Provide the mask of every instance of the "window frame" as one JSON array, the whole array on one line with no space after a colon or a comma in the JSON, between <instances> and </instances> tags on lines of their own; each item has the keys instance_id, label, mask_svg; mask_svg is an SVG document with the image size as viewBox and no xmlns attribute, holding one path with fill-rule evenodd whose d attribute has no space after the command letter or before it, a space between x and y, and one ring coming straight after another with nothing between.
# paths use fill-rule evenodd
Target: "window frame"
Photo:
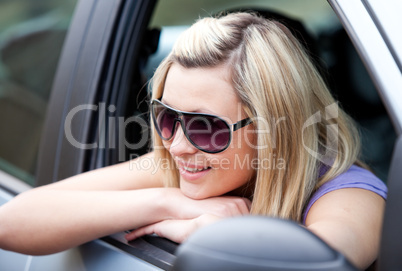
<instances>
[{"instance_id":1,"label":"window frame","mask_svg":"<svg viewBox=\"0 0 402 271\"><path fill-rule=\"evenodd\" d=\"M125 0L98 1L94 0L80 0L77 5L69 30L67 34L54 81L39 152L36 179L36 186L43 185L60 180L85 171L89 170L91 154L96 149L80 149L70 144L65 135L64 126L67 115L75 107L81 105L97 105L99 100L99 94L102 88L102 72L107 63L110 44L113 40L115 26L118 21ZM91 131L96 130L98 125L95 110L86 110L75 116L72 122L72 133L76 141L82 143L96 143Z\"/></svg>"},{"instance_id":2,"label":"window frame","mask_svg":"<svg viewBox=\"0 0 402 271\"><path fill-rule=\"evenodd\" d=\"M400 178L402 174L402 101L401 97L402 83L402 73L400 59L394 47L398 44L392 44L392 37L387 35L395 33L379 20L376 8L378 8L377 3L371 0L328 0L333 9L337 14L349 35L367 68L387 109L389 116L393 122L397 138L394 148L387 184L389 189L384 219L380 249L379 262L378 266L380 270L388 270L399 269L402 265L402 259L399 254L402 248L402 233L400 229L402 226L402 216L399 214L402 207L402 182ZM389 16L399 16L394 9L395 13ZM387 30L392 31L387 33Z\"/></svg>"},{"instance_id":3,"label":"window frame","mask_svg":"<svg viewBox=\"0 0 402 271\"><path fill-rule=\"evenodd\" d=\"M72 145L65 136L64 125L69 112L80 105L98 105L102 103L116 106L116 116L126 116L127 98L133 90L131 87L134 83L130 75L136 72L140 52L144 35L156 1L138 0L80 0L67 35L54 82L43 136L41 142L37 174L37 186L43 185L60 180L79 173L118 162L118 152L107 148L79 149ZM148 237L138 239L129 243L124 239L124 233L119 233L96 240L87 245L81 246L82 250L91 255L91 250L103 250L111 246L123 253L147 263L156 268L166 269L171 267L175 258L172 252L176 246L173 242L164 239ZM72 134L78 142L87 144L98 143L104 139L99 136L99 129L109 131L108 123L101 121L96 110L84 110L79 114L75 115L72 124ZM118 134L114 137L118 140L122 135ZM166 251L166 247L170 247L170 252ZM112 257L122 257L116 254ZM93 249L87 250L89 246Z\"/></svg>"}]
</instances>

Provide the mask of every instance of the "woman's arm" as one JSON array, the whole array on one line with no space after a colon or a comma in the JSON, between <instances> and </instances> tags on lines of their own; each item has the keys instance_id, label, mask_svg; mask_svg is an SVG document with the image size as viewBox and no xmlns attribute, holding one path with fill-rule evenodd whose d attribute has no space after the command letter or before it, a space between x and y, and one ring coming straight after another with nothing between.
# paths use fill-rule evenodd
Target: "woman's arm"
<instances>
[{"instance_id":1,"label":"woman's arm","mask_svg":"<svg viewBox=\"0 0 402 271\"><path fill-rule=\"evenodd\" d=\"M152 153L137 160L81 174L59 182L31 190L21 194L6 204L0 207L0 248L33 255L54 253L112 233L154 224L166 220L180 220L193 219L208 213L218 216L229 216L248 211L246 200L235 197L224 197L201 200L193 200L185 197L178 188L162 188L162 175L155 167L141 167L141 159L153 159Z\"/></svg>"},{"instance_id":2,"label":"woman's arm","mask_svg":"<svg viewBox=\"0 0 402 271\"><path fill-rule=\"evenodd\" d=\"M160 174L157 170L139 168L133 164L144 159L153 159L153 154L151 153L136 160L124 163L78 175L56 183L33 189L19 195L9 202L0 207L0 247L2 248L30 254L43 254L56 252L111 233L136 227L162 220L166 214L164 206L159 205L162 194L161 188L162 184Z\"/></svg>"},{"instance_id":3,"label":"woman's arm","mask_svg":"<svg viewBox=\"0 0 402 271\"><path fill-rule=\"evenodd\" d=\"M163 220L169 217L167 211L160 200L164 194L163 188L153 188L140 190L120 191L86 191L40 190L25 193L0 208L0 248L33 255L54 253L86 242L103 236Z\"/></svg>"},{"instance_id":4,"label":"woman's arm","mask_svg":"<svg viewBox=\"0 0 402 271\"><path fill-rule=\"evenodd\" d=\"M385 206L385 202L383 198L373 192L362 189L354 188L346 188L333 191L326 194L315 202L309 212L306 219L306 226L325 241L332 247L344 254L349 260L359 268L365 269L377 258L378 254L383 216Z\"/></svg>"}]
</instances>

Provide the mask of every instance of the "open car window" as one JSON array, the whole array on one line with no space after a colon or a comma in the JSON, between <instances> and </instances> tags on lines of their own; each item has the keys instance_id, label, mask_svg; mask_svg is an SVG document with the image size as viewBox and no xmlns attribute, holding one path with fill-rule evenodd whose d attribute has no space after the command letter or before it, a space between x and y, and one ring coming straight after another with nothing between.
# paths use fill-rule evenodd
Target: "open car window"
<instances>
[{"instance_id":1,"label":"open car window","mask_svg":"<svg viewBox=\"0 0 402 271\"><path fill-rule=\"evenodd\" d=\"M289 20L294 27L299 39L305 43L314 60L321 70L323 75L335 97L339 102L341 107L351 115L359 126L362 137L362 158L382 180L386 182L395 138L394 129L375 87L366 69L342 25L333 10L327 2L318 0L300 1L253 1L249 3L232 1L207 1L191 2L182 0L158 1L148 24L148 32L153 34L143 41L148 45L157 41L157 48L143 59L145 64L140 68L141 90L147 89L146 83L152 76L159 64L168 54L178 36L190 26L197 18L240 10L255 11L266 17L273 17L280 20ZM174 253L178 245L166 240L151 235L126 244L120 234L106 240L137 256L141 254L138 249L151 248L151 253L141 257L162 268L172 265L175 258ZM137 150L127 150L133 153Z\"/></svg>"}]
</instances>

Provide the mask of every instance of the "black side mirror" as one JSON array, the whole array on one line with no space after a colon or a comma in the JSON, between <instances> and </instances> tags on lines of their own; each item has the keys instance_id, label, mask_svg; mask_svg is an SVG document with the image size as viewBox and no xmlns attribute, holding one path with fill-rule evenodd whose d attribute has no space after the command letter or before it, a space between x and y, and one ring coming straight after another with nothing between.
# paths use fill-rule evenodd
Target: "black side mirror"
<instances>
[{"instance_id":1,"label":"black side mirror","mask_svg":"<svg viewBox=\"0 0 402 271\"><path fill-rule=\"evenodd\" d=\"M291 221L266 217L254 216L244 216L224 220L201 229L195 233L179 247L176 253L177 257L172 270L177 271L203 271L222 270L241 271L248 270L265 271L269 270L280 271L310 271L317 270L346 271L357 270L346 259L343 255L331 248L317 236L305 228Z\"/></svg>"}]
</instances>

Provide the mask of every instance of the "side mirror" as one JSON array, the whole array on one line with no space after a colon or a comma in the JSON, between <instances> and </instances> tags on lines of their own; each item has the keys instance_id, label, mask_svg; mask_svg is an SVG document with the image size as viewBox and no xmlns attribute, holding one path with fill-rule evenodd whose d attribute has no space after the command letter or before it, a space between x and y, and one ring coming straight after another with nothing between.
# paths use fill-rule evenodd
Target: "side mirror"
<instances>
[{"instance_id":1,"label":"side mirror","mask_svg":"<svg viewBox=\"0 0 402 271\"><path fill-rule=\"evenodd\" d=\"M223 270L240 271L247 270L266 271L270 270L281 271L311 271L315 270L348 271L357 270L346 259L343 255L331 248L317 236L305 228L291 221L273 218L257 216L245 216L226 219L201 229L195 233L179 247L176 253L177 257L172 270L177 271L202 271Z\"/></svg>"}]
</instances>

